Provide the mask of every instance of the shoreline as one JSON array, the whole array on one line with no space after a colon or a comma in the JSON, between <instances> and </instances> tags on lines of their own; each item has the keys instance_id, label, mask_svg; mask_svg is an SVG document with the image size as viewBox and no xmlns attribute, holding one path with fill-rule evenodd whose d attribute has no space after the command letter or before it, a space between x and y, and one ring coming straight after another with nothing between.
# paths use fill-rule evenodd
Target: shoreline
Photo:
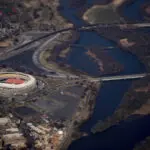
<instances>
[{"instance_id":1,"label":"shoreline","mask_svg":"<svg viewBox=\"0 0 150 150\"><path fill-rule=\"evenodd\" d=\"M95 87L95 91L94 92L92 88L89 92L87 92L85 99L86 100L82 100L79 105L81 105L85 108L82 108L84 109L78 108L80 111L77 110L77 111L73 117L75 119L72 119L71 128L69 126L70 133L69 131L65 140L64 138L64 140L58 150L66 150L72 142L82 137L82 136L86 136L84 135L86 134L80 131L80 127L92 116L94 108L95 108L96 99L98 92L100 89L100 87L101 83L97 83L94 87Z\"/></svg>"}]
</instances>

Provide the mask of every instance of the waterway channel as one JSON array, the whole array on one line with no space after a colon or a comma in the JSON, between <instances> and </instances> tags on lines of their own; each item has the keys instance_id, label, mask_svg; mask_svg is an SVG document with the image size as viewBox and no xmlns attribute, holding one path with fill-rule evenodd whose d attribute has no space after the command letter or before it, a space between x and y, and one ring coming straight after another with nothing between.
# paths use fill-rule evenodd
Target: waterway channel
<instances>
[{"instance_id":1,"label":"waterway channel","mask_svg":"<svg viewBox=\"0 0 150 150\"><path fill-rule=\"evenodd\" d=\"M96 102L95 108L92 116L86 123L81 126L81 131L89 133L89 136L80 139L72 143L68 149L71 150L101 150L99 149L105 150L109 149L110 150L121 150L132 149L135 144L146 137L146 136L150 135L150 130L145 129L146 126L140 121L150 124L149 117L141 118L131 122L123 122L119 125L111 128L104 132L93 135L90 133L90 129L92 128L94 124L98 122L98 120L103 120L110 116L119 105L124 94L130 86L132 81L131 80L127 81L114 81L104 83L102 88L100 90ZM116 47L108 53L118 62L124 66L124 70L119 74L127 74L140 73L145 72L145 68L143 64L141 64L137 57L130 54L131 53L123 52L117 45L117 44L99 35L95 32L81 31L79 40L77 40L75 44L83 45L86 47L94 45L95 46L111 46ZM96 64L85 54L86 50L82 48L77 48L73 47L70 55L68 59L68 63L73 67L80 70L84 71L90 74L90 75L99 76ZM77 15L81 8L71 8L69 0L60 0L62 9L60 11L63 16L72 23L77 26L81 26L86 23ZM131 4L124 7L123 11L127 17L132 18L139 22L143 21L139 15L141 2L147 2L147 0L137 0L136 2ZM88 0L86 2L88 6L92 6L94 1ZM136 123L139 123L139 127L141 124L141 128L136 128ZM129 8L136 15L132 15L131 11L129 14ZM144 30L147 31L146 27Z\"/></svg>"},{"instance_id":2,"label":"waterway channel","mask_svg":"<svg viewBox=\"0 0 150 150\"><path fill-rule=\"evenodd\" d=\"M103 83L103 85L99 92L96 102L95 108L92 116L81 128L82 131L89 133L89 136L78 140L73 143L69 148L69 150L94 150L98 149L107 150L107 149L112 150L130 150L136 142L138 142L148 135L150 134L146 129L150 124L149 117L143 118L139 118L133 122L122 122L120 125L113 127L105 132L94 135L90 134L90 130L99 120L103 120L112 114L119 105L124 94L130 86L132 81L128 80L129 81L114 81ZM124 66L124 70L119 74L125 74L140 73L145 72L145 68L143 64L137 59L137 57L121 50L121 49L117 47L117 44L101 36L97 32L80 31L80 38L74 43L86 46L84 47L97 46L95 47L102 46L111 46L116 47L108 53L118 62ZM71 65L74 68L79 69L86 72L91 75L95 76L99 76L98 67L85 53L86 49L81 48L77 48L73 47L71 53L68 58L67 63ZM71 0L60 0L61 4L61 7L60 11L62 15L76 26L81 26L86 24L76 13L80 11L80 8L73 8L69 5ZM29 51L1 62L4 63L11 64L14 69L17 65L21 65L32 70L39 72L40 70L32 63L32 59L33 51ZM139 17L135 16L139 13L138 7L139 9L141 2L147 2L147 0L138 0L131 5L124 7L123 11L127 17L140 21L143 20ZM123 144L122 145L121 149L117 149L118 143L119 136L119 132L124 136L121 140L119 145ZM97 0L85 0L88 6L92 6ZM136 15L132 16L131 9ZM112 148L108 147L109 143ZM147 31L146 27L143 31ZM137 122L140 126L136 126ZM139 124L143 122L145 124ZM136 127L136 130L132 130ZM130 134L124 134L128 132ZM137 135L134 138L133 135ZM133 142L132 139L136 139Z\"/></svg>"},{"instance_id":3,"label":"waterway channel","mask_svg":"<svg viewBox=\"0 0 150 150\"><path fill-rule=\"evenodd\" d=\"M133 116L129 118L125 121L123 121L118 125L114 126L103 132L92 135L85 137L82 138L72 143L68 149L69 150L132 150L134 147L134 145L142 140L146 137L150 135L149 124L150 126L150 115L148 116L141 117L139 116Z\"/></svg>"}]
</instances>

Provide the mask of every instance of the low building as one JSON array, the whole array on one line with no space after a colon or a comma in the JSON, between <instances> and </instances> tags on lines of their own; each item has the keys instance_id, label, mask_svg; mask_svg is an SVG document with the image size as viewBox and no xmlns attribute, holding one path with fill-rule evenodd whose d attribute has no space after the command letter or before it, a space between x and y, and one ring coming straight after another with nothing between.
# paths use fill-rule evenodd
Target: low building
<instances>
[{"instance_id":1,"label":"low building","mask_svg":"<svg viewBox=\"0 0 150 150\"><path fill-rule=\"evenodd\" d=\"M27 123L27 125L30 129L30 130L34 131L38 134L46 134L46 132L45 132L39 128L35 126L31 123Z\"/></svg>"},{"instance_id":2,"label":"low building","mask_svg":"<svg viewBox=\"0 0 150 150\"><path fill-rule=\"evenodd\" d=\"M0 149L2 149L8 145L10 145L15 149L25 148L26 146L27 141L23 134L23 133L20 132L18 126L17 128L16 122L15 122L12 115L9 116L11 116L11 119L9 117L0 118L0 124L1 128L0 133L0 140L1 138L0 146L1 148ZM13 121L11 120L12 119L13 119Z\"/></svg>"},{"instance_id":3,"label":"low building","mask_svg":"<svg viewBox=\"0 0 150 150\"><path fill-rule=\"evenodd\" d=\"M0 41L0 48L6 48L10 46L11 46L11 42L9 41Z\"/></svg>"},{"instance_id":4,"label":"low building","mask_svg":"<svg viewBox=\"0 0 150 150\"><path fill-rule=\"evenodd\" d=\"M10 124L10 119L6 117L4 118L0 118L0 126L4 126L8 124L9 122Z\"/></svg>"},{"instance_id":5,"label":"low building","mask_svg":"<svg viewBox=\"0 0 150 150\"><path fill-rule=\"evenodd\" d=\"M24 134L18 133L14 133L10 134L7 134L2 136L2 141L3 139L4 146L8 145L12 145L10 146L17 148L25 147L26 146L26 142L27 142L24 136L22 135Z\"/></svg>"},{"instance_id":6,"label":"low building","mask_svg":"<svg viewBox=\"0 0 150 150\"><path fill-rule=\"evenodd\" d=\"M12 133L19 132L19 129L17 128L8 128L10 129L6 129L7 134L8 132Z\"/></svg>"}]
</instances>

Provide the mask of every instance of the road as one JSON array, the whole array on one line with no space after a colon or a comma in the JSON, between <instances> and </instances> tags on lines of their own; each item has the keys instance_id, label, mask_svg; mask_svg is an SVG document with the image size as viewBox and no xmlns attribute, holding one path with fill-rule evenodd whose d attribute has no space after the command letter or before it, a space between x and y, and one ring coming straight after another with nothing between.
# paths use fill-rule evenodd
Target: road
<instances>
[{"instance_id":1,"label":"road","mask_svg":"<svg viewBox=\"0 0 150 150\"><path fill-rule=\"evenodd\" d=\"M38 33L42 35L43 36L41 36L30 41L24 44L20 45L16 48L10 50L16 52L16 50L23 49L25 49L28 45L32 44L32 46L34 46L33 42L34 43L40 40L50 37L50 38L43 43L35 52L33 56L33 60L36 66L37 66L43 70L44 71L45 71L48 76L61 78L65 78L69 75L71 77L76 78L77 76L66 73L62 73L50 74L51 73L49 72L54 70L49 70L40 64L39 59L39 54L43 51L49 47L47 46L61 34L59 33L62 33L71 30L77 30L82 31L80 30L85 30L93 28L101 27L116 26L120 26L118 27L125 26L132 26L141 27L150 26L150 23L138 23L136 24L113 24L108 25L98 24L94 24L80 27L76 27L68 28L63 29L49 33L44 33L44 35L41 34L41 32ZM108 81L115 80L132 79L142 78L147 75L143 74L139 74L137 75L125 75L121 76L103 77L95 79L91 79L94 81ZM43 42L38 42L40 43L35 44L36 46ZM30 35L32 35L32 31L31 30ZM33 34L34 35L35 35L34 31Z\"/></svg>"},{"instance_id":2,"label":"road","mask_svg":"<svg viewBox=\"0 0 150 150\"><path fill-rule=\"evenodd\" d=\"M49 69L43 66L40 61L39 59L40 57L40 53L47 50L52 41L56 40L56 39L62 34L58 33L57 34L51 37L42 44L34 53L32 59L35 65L42 70L48 75L46 76L52 77L63 78L67 78L68 74L70 77L77 78L77 76L70 74L72 73L67 73L67 71L64 75L64 73L60 73L53 70L54 69ZM55 72L57 74L52 74L51 72Z\"/></svg>"},{"instance_id":3,"label":"road","mask_svg":"<svg viewBox=\"0 0 150 150\"><path fill-rule=\"evenodd\" d=\"M40 53L43 51L47 50L48 47L51 42L57 38L60 34L59 33L57 34L54 36L53 36L44 42L34 53L32 57L32 59L35 65L39 68L47 72L51 71L53 70L49 70L47 69L43 66L42 65L40 62L39 57L40 57Z\"/></svg>"},{"instance_id":4,"label":"road","mask_svg":"<svg viewBox=\"0 0 150 150\"><path fill-rule=\"evenodd\" d=\"M114 76L102 77L93 79L91 80L97 82L100 81L109 81L122 80L136 79L142 78L147 76L149 74L144 73L142 74L136 74L124 75Z\"/></svg>"}]
</instances>

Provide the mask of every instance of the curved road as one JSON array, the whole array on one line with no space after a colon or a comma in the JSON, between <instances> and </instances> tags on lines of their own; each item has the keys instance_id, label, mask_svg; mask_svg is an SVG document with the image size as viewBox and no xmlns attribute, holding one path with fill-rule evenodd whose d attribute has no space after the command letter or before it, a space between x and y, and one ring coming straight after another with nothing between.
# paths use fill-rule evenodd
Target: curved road
<instances>
[{"instance_id":1,"label":"curved road","mask_svg":"<svg viewBox=\"0 0 150 150\"><path fill-rule=\"evenodd\" d=\"M65 74L57 72L56 72L53 70L51 70L45 67L41 64L39 59L40 57L40 53L46 50L47 50L47 49L51 43L53 41L57 39L57 38L62 34L58 33L54 36L53 36L49 39L44 42L34 53L32 59L35 65L42 70L46 72L48 76L53 77L63 78L67 78L67 76L69 76L73 78L78 78L77 76L73 75L70 73L66 72ZM57 74L51 74L51 72L55 72Z\"/></svg>"}]
</instances>

